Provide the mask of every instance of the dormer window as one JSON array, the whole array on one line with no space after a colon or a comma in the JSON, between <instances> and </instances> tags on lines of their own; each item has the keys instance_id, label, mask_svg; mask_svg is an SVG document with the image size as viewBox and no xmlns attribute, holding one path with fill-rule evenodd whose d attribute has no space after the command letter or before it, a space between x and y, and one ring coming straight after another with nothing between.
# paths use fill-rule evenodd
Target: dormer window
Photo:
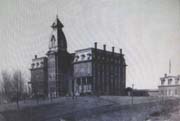
<instances>
[{"instance_id":1,"label":"dormer window","mask_svg":"<svg viewBox=\"0 0 180 121\"><path fill-rule=\"evenodd\" d=\"M168 79L168 85L171 85L172 81L172 79Z\"/></svg>"},{"instance_id":2,"label":"dormer window","mask_svg":"<svg viewBox=\"0 0 180 121\"><path fill-rule=\"evenodd\" d=\"M38 68L39 64L39 63L36 64Z\"/></svg>"},{"instance_id":3,"label":"dormer window","mask_svg":"<svg viewBox=\"0 0 180 121\"><path fill-rule=\"evenodd\" d=\"M45 65L44 64L43 60L41 63L41 66Z\"/></svg>"},{"instance_id":4,"label":"dormer window","mask_svg":"<svg viewBox=\"0 0 180 121\"><path fill-rule=\"evenodd\" d=\"M176 85L179 84L179 78L176 78L175 83Z\"/></svg>"},{"instance_id":5,"label":"dormer window","mask_svg":"<svg viewBox=\"0 0 180 121\"><path fill-rule=\"evenodd\" d=\"M164 85L165 81L165 79L161 79L161 85Z\"/></svg>"},{"instance_id":6,"label":"dormer window","mask_svg":"<svg viewBox=\"0 0 180 121\"><path fill-rule=\"evenodd\" d=\"M31 64L31 67L34 68L35 64L33 64L35 63Z\"/></svg>"},{"instance_id":7,"label":"dormer window","mask_svg":"<svg viewBox=\"0 0 180 121\"><path fill-rule=\"evenodd\" d=\"M77 62L79 58L79 56L75 56L75 62Z\"/></svg>"},{"instance_id":8,"label":"dormer window","mask_svg":"<svg viewBox=\"0 0 180 121\"><path fill-rule=\"evenodd\" d=\"M92 55L90 53L86 54L88 55L88 60L90 60Z\"/></svg>"},{"instance_id":9,"label":"dormer window","mask_svg":"<svg viewBox=\"0 0 180 121\"><path fill-rule=\"evenodd\" d=\"M83 59L84 61L85 56L83 53L81 56L82 61Z\"/></svg>"}]
</instances>

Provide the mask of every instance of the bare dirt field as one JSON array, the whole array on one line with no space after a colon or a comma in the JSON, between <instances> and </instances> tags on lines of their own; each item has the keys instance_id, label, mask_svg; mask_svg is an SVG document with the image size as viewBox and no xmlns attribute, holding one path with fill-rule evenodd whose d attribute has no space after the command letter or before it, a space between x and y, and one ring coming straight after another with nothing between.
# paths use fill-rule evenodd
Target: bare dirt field
<instances>
[{"instance_id":1,"label":"bare dirt field","mask_svg":"<svg viewBox=\"0 0 180 121\"><path fill-rule=\"evenodd\" d=\"M178 114L179 109L179 99L169 99L163 100L157 97L134 97L132 106L132 97L110 96L102 96L100 97L79 97L73 100L72 97L63 97L53 100L52 102L48 100L39 102L39 104L34 101L27 101L26 103L22 102L20 104L20 110L16 110L16 104L12 104L0 105L0 121L166 121L166 119L173 119L167 121L177 121L174 119L178 117L174 116L174 115Z\"/></svg>"}]
</instances>

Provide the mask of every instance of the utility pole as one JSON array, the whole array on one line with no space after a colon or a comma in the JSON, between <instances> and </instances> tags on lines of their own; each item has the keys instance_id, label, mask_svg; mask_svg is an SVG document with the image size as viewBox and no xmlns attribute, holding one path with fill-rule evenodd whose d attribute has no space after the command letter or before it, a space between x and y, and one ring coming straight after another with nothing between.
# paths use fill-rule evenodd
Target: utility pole
<instances>
[{"instance_id":1,"label":"utility pole","mask_svg":"<svg viewBox=\"0 0 180 121\"><path fill-rule=\"evenodd\" d=\"M132 84L132 88L131 97L131 103L133 106L133 92L134 84Z\"/></svg>"}]
</instances>

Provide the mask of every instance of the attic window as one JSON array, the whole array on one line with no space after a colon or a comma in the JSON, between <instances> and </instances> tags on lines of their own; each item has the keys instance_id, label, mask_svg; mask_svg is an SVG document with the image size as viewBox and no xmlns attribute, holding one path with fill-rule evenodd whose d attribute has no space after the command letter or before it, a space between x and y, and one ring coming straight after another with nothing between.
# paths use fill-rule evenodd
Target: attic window
<instances>
[{"instance_id":1,"label":"attic window","mask_svg":"<svg viewBox=\"0 0 180 121\"><path fill-rule=\"evenodd\" d=\"M39 63L37 63L37 68L39 65Z\"/></svg>"},{"instance_id":2,"label":"attic window","mask_svg":"<svg viewBox=\"0 0 180 121\"><path fill-rule=\"evenodd\" d=\"M172 79L168 79L168 85L170 85L172 81Z\"/></svg>"},{"instance_id":3,"label":"attic window","mask_svg":"<svg viewBox=\"0 0 180 121\"><path fill-rule=\"evenodd\" d=\"M41 65L44 65L44 62L42 60Z\"/></svg>"},{"instance_id":4,"label":"attic window","mask_svg":"<svg viewBox=\"0 0 180 121\"><path fill-rule=\"evenodd\" d=\"M86 54L88 55L88 61L90 59L92 55L90 53Z\"/></svg>"},{"instance_id":5,"label":"attic window","mask_svg":"<svg viewBox=\"0 0 180 121\"><path fill-rule=\"evenodd\" d=\"M179 84L179 78L177 78L176 77L175 84Z\"/></svg>"},{"instance_id":6,"label":"attic window","mask_svg":"<svg viewBox=\"0 0 180 121\"><path fill-rule=\"evenodd\" d=\"M77 62L79 58L79 56L75 56L75 62Z\"/></svg>"},{"instance_id":7,"label":"attic window","mask_svg":"<svg viewBox=\"0 0 180 121\"><path fill-rule=\"evenodd\" d=\"M86 57L85 56L83 53L81 56L82 60Z\"/></svg>"},{"instance_id":8,"label":"attic window","mask_svg":"<svg viewBox=\"0 0 180 121\"><path fill-rule=\"evenodd\" d=\"M165 81L163 78L161 81L161 85L164 85Z\"/></svg>"},{"instance_id":9,"label":"attic window","mask_svg":"<svg viewBox=\"0 0 180 121\"><path fill-rule=\"evenodd\" d=\"M34 68L35 64L33 64L35 63L31 64L31 67Z\"/></svg>"},{"instance_id":10,"label":"attic window","mask_svg":"<svg viewBox=\"0 0 180 121\"><path fill-rule=\"evenodd\" d=\"M178 76L176 79L178 82L180 80Z\"/></svg>"},{"instance_id":11,"label":"attic window","mask_svg":"<svg viewBox=\"0 0 180 121\"><path fill-rule=\"evenodd\" d=\"M176 85L179 84L179 80L176 80L175 83Z\"/></svg>"}]
</instances>

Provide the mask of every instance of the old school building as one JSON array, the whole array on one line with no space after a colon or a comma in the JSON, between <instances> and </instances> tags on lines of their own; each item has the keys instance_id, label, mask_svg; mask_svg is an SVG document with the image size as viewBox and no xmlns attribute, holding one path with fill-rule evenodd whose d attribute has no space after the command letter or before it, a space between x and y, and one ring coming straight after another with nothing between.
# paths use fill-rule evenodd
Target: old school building
<instances>
[{"instance_id":1,"label":"old school building","mask_svg":"<svg viewBox=\"0 0 180 121\"><path fill-rule=\"evenodd\" d=\"M61 22L57 16L51 27L52 31L49 42L49 49L44 57L40 57L36 56L32 60L31 69L30 67L31 75L31 79L30 83L32 88L32 94L35 95L48 96L52 96L57 97L55 96L75 95L73 94L84 95L88 94L97 95L124 95L125 91L126 83L126 64L124 56L122 49L119 49L119 53L115 52L115 47L112 47L112 51L106 51L106 45L103 45L103 49L98 49L98 45L95 41L94 46L95 47L77 50L73 53L69 53L67 50L67 41L64 33L62 29L64 26Z\"/></svg>"}]
</instances>

